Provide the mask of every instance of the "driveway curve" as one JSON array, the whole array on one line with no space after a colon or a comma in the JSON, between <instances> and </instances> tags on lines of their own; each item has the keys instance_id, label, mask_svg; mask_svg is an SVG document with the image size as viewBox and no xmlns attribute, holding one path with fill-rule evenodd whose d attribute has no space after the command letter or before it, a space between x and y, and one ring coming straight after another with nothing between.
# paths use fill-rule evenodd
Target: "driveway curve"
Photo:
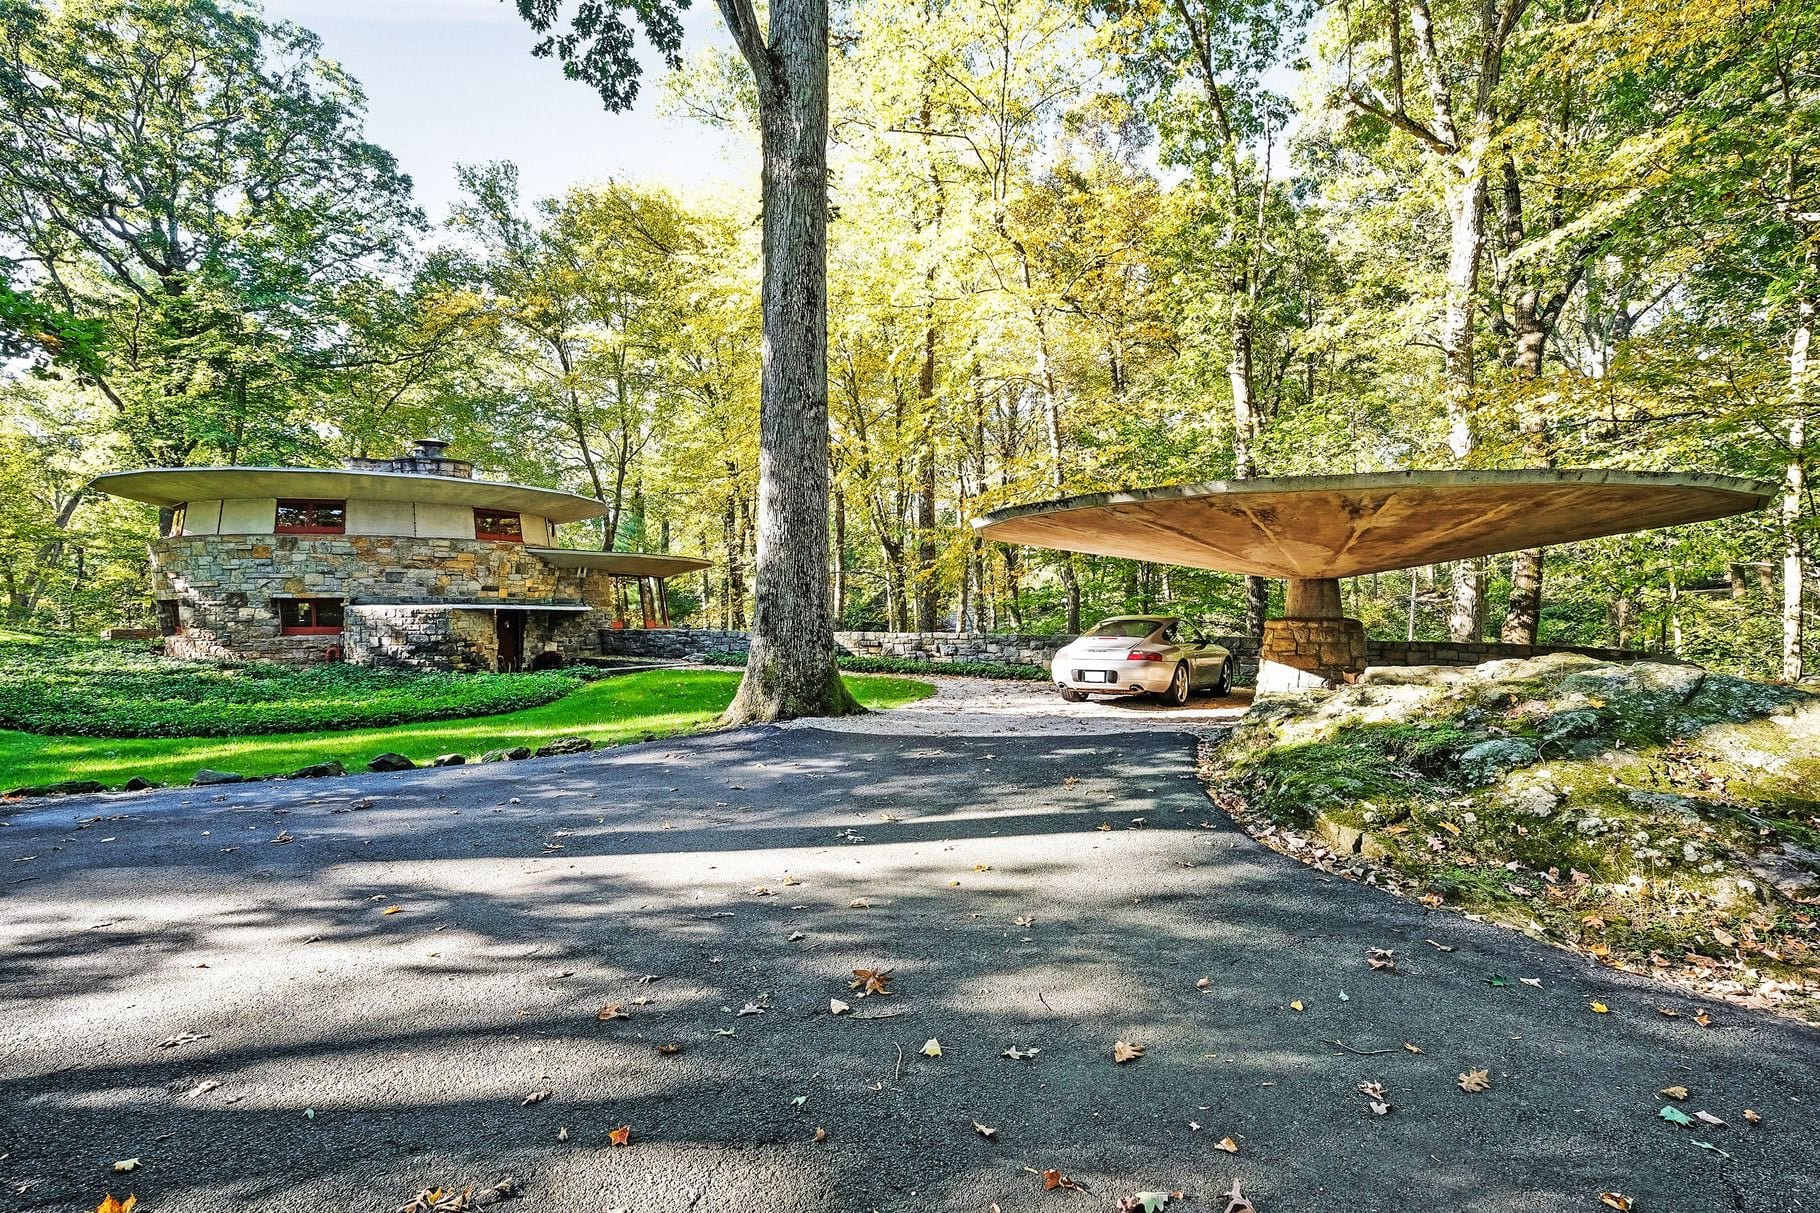
<instances>
[{"instance_id":1,"label":"driveway curve","mask_svg":"<svg viewBox=\"0 0 1820 1213\"><path fill-rule=\"evenodd\" d=\"M1223 1210L1233 1180L1260 1213L1337 1209L1600 1210L1601 1192L1623 1193L1637 1210L1806 1210L1820 1205L1812 1103L1820 1089L1820 1037L1794 1024L1686 996L1301 866L1253 843L1213 810L1195 776L1193 737L1165 730L1056 736L904 736L798 727L753 729L537 762L47 802L11 815L0 834L0 1209L71 1210L134 1191L144 1213L322 1209L391 1213L423 1188L485 1186L512 1175L523 1209L807 1213L864 1210L1107 1210L1135 1191L1183 1192L1173 1210ZM859 998L852 970L889 970L888 994ZM1725 1126L1671 1124L1661 1108L1715 1115ZM1087 1189L1044 1191L1051 1168ZM1144 1045L1138 1060L1114 1062L1116 1041ZM1458 1076L1483 1070L1489 1089L1462 1091ZM1370 948L1389 949L1395 969L1370 968Z\"/></svg>"}]
</instances>

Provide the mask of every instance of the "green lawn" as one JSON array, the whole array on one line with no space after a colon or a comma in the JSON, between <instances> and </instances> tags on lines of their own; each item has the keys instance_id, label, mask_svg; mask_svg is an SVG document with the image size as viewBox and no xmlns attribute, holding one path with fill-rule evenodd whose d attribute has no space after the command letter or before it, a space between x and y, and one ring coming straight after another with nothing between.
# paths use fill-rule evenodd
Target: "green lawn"
<instances>
[{"instance_id":1,"label":"green lawn","mask_svg":"<svg viewBox=\"0 0 1820 1213\"><path fill-rule=\"evenodd\" d=\"M310 764L336 760L357 771L378 752L396 751L421 762L446 752L460 752L471 760L487 750L522 745L534 747L561 736L584 736L601 745L697 730L713 722L731 700L740 677L736 672L658 670L625 675L585 684L552 704L504 714L393 726L238 737L142 738L131 739L43 735L0 729L0 789L80 778L118 785L134 775L169 784L186 783L204 766L251 776L288 772ZM932 686L906 678L855 676L846 681L859 702L872 709L892 708L933 694Z\"/></svg>"}]
</instances>

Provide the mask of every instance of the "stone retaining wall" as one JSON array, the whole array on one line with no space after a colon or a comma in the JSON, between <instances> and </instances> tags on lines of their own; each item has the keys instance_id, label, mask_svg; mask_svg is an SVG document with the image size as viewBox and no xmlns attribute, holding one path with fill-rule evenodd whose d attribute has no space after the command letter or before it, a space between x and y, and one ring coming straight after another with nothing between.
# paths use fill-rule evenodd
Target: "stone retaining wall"
<instances>
[{"instance_id":1,"label":"stone retaining wall","mask_svg":"<svg viewBox=\"0 0 1820 1213\"><path fill-rule=\"evenodd\" d=\"M1572 653L1603 660L1620 662L1653 661L1675 663L1677 658L1635 650L1577 646L1522 645L1487 642L1397 641L1368 639L1366 643L1366 666L1472 666L1495 660L1522 659L1558 653Z\"/></svg>"}]
</instances>

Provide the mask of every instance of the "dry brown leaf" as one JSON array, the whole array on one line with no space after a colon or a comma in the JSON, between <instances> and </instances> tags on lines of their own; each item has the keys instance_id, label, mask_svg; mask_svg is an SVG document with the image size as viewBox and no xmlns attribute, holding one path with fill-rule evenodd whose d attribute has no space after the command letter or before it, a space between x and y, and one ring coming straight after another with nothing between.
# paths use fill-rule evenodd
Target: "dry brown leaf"
<instances>
[{"instance_id":1,"label":"dry brown leaf","mask_svg":"<svg viewBox=\"0 0 1820 1213\"><path fill-rule=\"evenodd\" d=\"M854 980L850 981L850 989L858 990L862 998L871 995L888 995L893 992L887 986L893 980L890 969L853 969Z\"/></svg>"},{"instance_id":2,"label":"dry brown leaf","mask_svg":"<svg viewBox=\"0 0 1820 1213\"><path fill-rule=\"evenodd\" d=\"M1063 1174L1059 1169L1048 1169L1041 1172L1045 1190L1060 1190L1078 1191L1082 1190L1079 1184Z\"/></svg>"},{"instance_id":3,"label":"dry brown leaf","mask_svg":"<svg viewBox=\"0 0 1820 1213\"><path fill-rule=\"evenodd\" d=\"M569 1140L570 1134L566 1126L560 1126L555 1139L559 1142L565 1142Z\"/></svg>"},{"instance_id":4,"label":"dry brown leaf","mask_svg":"<svg viewBox=\"0 0 1820 1213\"><path fill-rule=\"evenodd\" d=\"M1035 920L1033 916L1022 916L1014 918L1014 925L1027 929L1033 927Z\"/></svg>"},{"instance_id":5,"label":"dry brown leaf","mask_svg":"<svg viewBox=\"0 0 1820 1213\"><path fill-rule=\"evenodd\" d=\"M612 1003L601 1006L596 1018L600 1021L610 1021L620 1019L629 1019L631 1015L618 1003Z\"/></svg>"},{"instance_id":6,"label":"dry brown leaf","mask_svg":"<svg viewBox=\"0 0 1820 1213\"><path fill-rule=\"evenodd\" d=\"M141 1164L139 1157L118 1161L113 1164L113 1170L117 1173L127 1173L138 1169Z\"/></svg>"},{"instance_id":7,"label":"dry brown leaf","mask_svg":"<svg viewBox=\"0 0 1820 1213\"><path fill-rule=\"evenodd\" d=\"M1704 1028L1710 1027L1712 1021L1709 1015L1703 1010L1694 1015L1693 1020Z\"/></svg>"},{"instance_id":8,"label":"dry brown leaf","mask_svg":"<svg viewBox=\"0 0 1820 1213\"><path fill-rule=\"evenodd\" d=\"M995 1139L998 1131L995 1127L986 1126L977 1120L972 1120L973 1129L981 1136L989 1140Z\"/></svg>"},{"instance_id":9,"label":"dry brown leaf","mask_svg":"<svg viewBox=\"0 0 1820 1213\"><path fill-rule=\"evenodd\" d=\"M1375 971L1397 971L1397 965L1392 949L1372 947L1367 949L1367 960L1369 968Z\"/></svg>"},{"instance_id":10,"label":"dry brown leaf","mask_svg":"<svg viewBox=\"0 0 1820 1213\"><path fill-rule=\"evenodd\" d=\"M1217 1143L1215 1148L1231 1154L1236 1155L1239 1151L1237 1143L1229 1135Z\"/></svg>"},{"instance_id":11,"label":"dry brown leaf","mask_svg":"<svg viewBox=\"0 0 1820 1213\"><path fill-rule=\"evenodd\" d=\"M629 1146L631 1130L629 1123L610 1130L609 1135L610 1145L614 1147Z\"/></svg>"},{"instance_id":12,"label":"dry brown leaf","mask_svg":"<svg viewBox=\"0 0 1820 1213\"><path fill-rule=\"evenodd\" d=\"M386 908L382 911L382 915L389 915L401 912L402 907L395 905Z\"/></svg>"},{"instance_id":13,"label":"dry brown leaf","mask_svg":"<svg viewBox=\"0 0 1820 1213\"><path fill-rule=\"evenodd\" d=\"M656 1045L656 1050L660 1055L669 1056L677 1055L683 1052L683 1046L678 1043L669 1042Z\"/></svg>"},{"instance_id":14,"label":"dry brown leaf","mask_svg":"<svg viewBox=\"0 0 1820 1213\"><path fill-rule=\"evenodd\" d=\"M1622 1213L1628 1213L1633 1207L1631 1198L1621 1193L1615 1192L1600 1192L1601 1203L1610 1208L1618 1210Z\"/></svg>"},{"instance_id":15,"label":"dry brown leaf","mask_svg":"<svg viewBox=\"0 0 1820 1213\"><path fill-rule=\"evenodd\" d=\"M828 1138L828 1133L824 1127L818 1126L815 1131L812 1140L815 1143L824 1143Z\"/></svg>"},{"instance_id":16,"label":"dry brown leaf","mask_svg":"<svg viewBox=\"0 0 1820 1213\"><path fill-rule=\"evenodd\" d=\"M1743 1117L1749 1124L1756 1125L1762 1123L1763 1117L1753 1109L1749 1108L1745 1108L1742 1112Z\"/></svg>"},{"instance_id":17,"label":"dry brown leaf","mask_svg":"<svg viewBox=\"0 0 1820 1213\"><path fill-rule=\"evenodd\" d=\"M1705 1110L1699 1110L1692 1114L1694 1118L1702 1123L1712 1127L1727 1127L1727 1121Z\"/></svg>"},{"instance_id":18,"label":"dry brown leaf","mask_svg":"<svg viewBox=\"0 0 1820 1213\"><path fill-rule=\"evenodd\" d=\"M1122 1041L1116 1041L1112 1049L1112 1053L1115 1063L1124 1063L1142 1057L1145 1051L1145 1045Z\"/></svg>"},{"instance_id":19,"label":"dry brown leaf","mask_svg":"<svg viewBox=\"0 0 1820 1213\"><path fill-rule=\"evenodd\" d=\"M542 1089L528 1094L521 1102L521 1106L526 1106L544 1101L550 1097L553 1092L549 1089Z\"/></svg>"},{"instance_id":20,"label":"dry brown leaf","mask_svg":"<svg viewBox=\"0 0 1820 1213\"><path fill-rule=\"evenodd\" d=\"M1423 1053L1423 1049L1409 1042L1405 1042L1402 1047L1408 1052L1419 1055Z\"/></svg>"},{"instance_id":21,"label":"dry brown leaf","mask_svg":"<svg viewBox=\"0 0 1820 1213\"><path fill-rule=\"evenodd\" d=\"M1660 1095L1673 1100L1685 1100L1689 1094L1688 1087L1677 1085L1663 1088L1659 1091Z\"/></svg>"},{"instance_id":22,"label":"dry brown leaf","mask_svg":"<svg viewBox=\"0 0 1820 1213\"><path fill-rule=\"evenodd\" d=\"M1488 1070L1480 1069L1460 1073L1457 1080L1460 1089L1467 1092L1483 1092L1492 1086Z\"/></svg>"},{"instance_id":23,"label":"dry brown leaf","mask_svg":"<svg viewBox=\"0 0 1820 1213\"><path fill-rule=\"evenodd\" d=\"M1255 1207L1242 1193L1239 1180L1235 1178L1230 1189L1220 1194L1228 1201L1221 1213L1256 1213Z\"/></svg>"},{"instance_id":24,"label":"dry brown leaf","mask_svg":"<svg viewBox=\"0 0 1820 1213\"><path fill-rule=\"evenodd\" d=\"M123 1202L114 1197L109 1192L97 1206L96 1213L131 1213L137 1206L137 1196L129 1194L128 1198Z\"/></svg>"},{"instance_id":25,"label":"dry brown leaf","mask_svg":"<svg viewBox=\"0 0 1820 1213\"><path fill-rule=\"evenodd\" d=\"M869 908L869 902L863 898L853 898L848 904L848 909L865 909Z\"/></svg>"}]
</instances>

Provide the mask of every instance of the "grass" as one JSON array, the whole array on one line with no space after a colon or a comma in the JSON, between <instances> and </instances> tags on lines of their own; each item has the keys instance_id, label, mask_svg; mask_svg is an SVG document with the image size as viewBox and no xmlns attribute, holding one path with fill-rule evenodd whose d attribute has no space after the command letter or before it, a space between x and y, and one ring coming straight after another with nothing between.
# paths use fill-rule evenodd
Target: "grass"
<instances>
[{"instance_id":1,"label":"grass","mask_svg":"<svg viewBox=\"0 0 1820 1213\"><path fill-rule=\"evenodd\" d=\"M76 779L96 780L114 787L136 775L159 783L186 783L203 767L251 776L284 773L333 759L356 771L378 752L393 751L422 762L444 753L460 752L472 760L487 750L522 745L535 747L561 736L585 736L600 746L695 731L712 724L732 699L740 674L716 671L647 671L581 684L573 693L543 706L501 714L402 725L236 737L118 738L52 736L0 729L0 787L6 788ZM852 677L847 684L861 704L874 710L895 707L933 694L932 686L904 678Z\"/></svg>"},{"instance_id":2,"label":"grass","mask_svg":"<svg viewBox=\"0 0 1820 1213\"><path fill-rule=\"evenodd\" d=\"M133 737L233 737L464 718L516 711L554 702L579 687L586 673L570 671L512 675L388 671L337 663L298 667L273 664L176 660L160 655L149 644L108 642L84 638L0 631L0 727L58 736Z\"/></svg>"}]
</instances>

